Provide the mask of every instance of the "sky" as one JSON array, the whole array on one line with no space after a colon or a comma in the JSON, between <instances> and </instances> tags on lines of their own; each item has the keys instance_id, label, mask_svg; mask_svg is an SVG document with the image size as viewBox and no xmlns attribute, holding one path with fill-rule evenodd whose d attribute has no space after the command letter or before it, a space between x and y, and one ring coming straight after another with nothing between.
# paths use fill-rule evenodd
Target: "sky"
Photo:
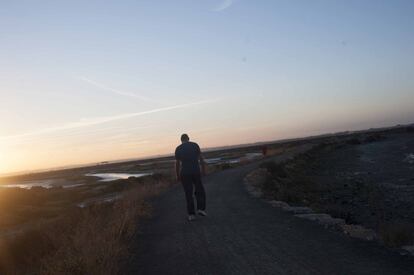
<instances>
[{"instance_id":1,"label":"sky","mask_svg":"<svg viewBox=\"0 0 414 275\"><path fill-rule=\"evenodd\" d=\"M172 153L179 142L179 135L185 132L203 148L305 136L347 130L354 130L414 122L414 1L364 0L197 0L169 1L165 0L125 1L37 1L1 0L0 5L0 174Z\"/></svg>"}]
</instances>

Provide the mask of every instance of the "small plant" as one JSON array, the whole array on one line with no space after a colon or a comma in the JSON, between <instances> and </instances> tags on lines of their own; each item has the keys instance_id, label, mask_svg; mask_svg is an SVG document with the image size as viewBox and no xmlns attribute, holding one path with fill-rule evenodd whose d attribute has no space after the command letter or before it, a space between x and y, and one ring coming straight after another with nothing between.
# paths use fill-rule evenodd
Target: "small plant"
<instances>
[{"instance_id":1,"label":"small plant","mask_svg":"<svg viewBox=\"0 0 414 275\"><path fill-rule=\"evenodd\" d=\"M286 178L288 175L286 171L284 165L285 167L284 163L282 163L278 164L273 161L267 161L269 162L265 162L260 165L261 168L265 168L273 177L284 178Z\"/></svg>"},{"instance_id":2,"label":"small plant","mask_svg":"<svg viewBox=\"0 0 414 275\"><path fill-rule=\"evenodd\" d=\"M406 129L407 132L409 133L413 133L414 131L414 126L408 126Z\"/></svg>"},{"instance_id":3,"label":"small plant","mask_svg":"<svg viewBox=\"0 0 414 275\"><path fill-rule=\"evenodd\" d=\"M25 231L16 233L13 238L9 238L0 242L0 274L119 274L122 270L121 259L126 258L128 254L129 245L136 229L138 220L150 214L150 208L146 200L164 190L169 184L167 180L148 178L140 179L138 184L134 184L123 190L121 199L110 203L98 203L82 209L74 207L64 212L57 218L40 223L36 226ZM129 183L138 179L127 179L124 183Z\"/></svg>"},{"instance_id":4,"label":"small plant","mask_svg":"<svg viewBox=\"0 0 414 275\"><path fill-rule=\"evenodd\" d=\"M392 247L400 247L406 245L414 245L414 223L405 223L399 222L391 223L389 222L381 225L379 230L381 238L385 245Z\"/></svg>"},{"instance_id":5,"label":"small plant","mask_svg":"<svg viewBox=\"0 0 414 275\"><path fill-rule=\"evenodd\" d=\"M361 144L361 141L357 138L353 138L346 141L346 143L350 145L357 145Z\"/></svg>"},{"instance_id":6,"label":"small plant","mask_svg":"<svg viewBox=\"0 0 414 275\"><path fill-rule=\"evenodd\" d=\"M383 136L379 134L374 134L367 136L364 140L365 143L370 143L380 141L384 139L384 136Z\"/></svg>"}]
</instances>

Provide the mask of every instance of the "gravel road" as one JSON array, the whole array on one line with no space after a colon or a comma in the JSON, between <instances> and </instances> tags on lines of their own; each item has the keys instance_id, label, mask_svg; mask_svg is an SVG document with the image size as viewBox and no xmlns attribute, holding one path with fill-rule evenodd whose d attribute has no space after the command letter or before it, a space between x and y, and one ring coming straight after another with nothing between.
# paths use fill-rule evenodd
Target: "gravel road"
<instances>
[{"instance_id":1,"label":"gravel road","mask_svg":"<svg viewBox=\"0 0 414 275\"><path fill-rule=\"evenodd\" d=\"M260 161L210 175L204 178L207 195L207 205L208 217L197 217L196 222L186 222L184 191L178 184L154 200L154 215L140 227L140 232L133 244L134 252L128 267L128 274L376 274L414 274L414 257L400 255L384 248L374 242L361 241L327 229L313 222L300 219L268 204L262 200L250 196L243 184L243 177L258 166ZM277 161L282 161L296 152L291 152L273 158Z\"/></svg>"}]
</instances>

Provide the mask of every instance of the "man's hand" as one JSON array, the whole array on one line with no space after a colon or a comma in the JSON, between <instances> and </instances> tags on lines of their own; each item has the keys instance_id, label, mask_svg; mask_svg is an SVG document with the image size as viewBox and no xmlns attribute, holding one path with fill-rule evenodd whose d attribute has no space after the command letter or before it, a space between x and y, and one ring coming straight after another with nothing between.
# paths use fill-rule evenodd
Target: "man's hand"
<instances>
[{"instance_id":1,"label":"man's hand","mask_svg":"<svg viewBox=\"0 0 414 275\"><path fill-rule=\"evenodd\" d=\"M202 176L206 176L207 173L206 172L207 168L206 170L206 163L204 159L204 158L200 152L199 161L200 159L201 169L201 174Z\"/></svg>"},{"instance_id":2,"label":"man's hand","mask_svg":"<svg viewBox=\"0 0 414 275\"><path fill-rule=\"evenodd\" d=\"M181 169L181 164L179 160L176 160L175 164L176 178L178 184L181 180L181 175L180 177Z\"/></svg>"}]
</instances>

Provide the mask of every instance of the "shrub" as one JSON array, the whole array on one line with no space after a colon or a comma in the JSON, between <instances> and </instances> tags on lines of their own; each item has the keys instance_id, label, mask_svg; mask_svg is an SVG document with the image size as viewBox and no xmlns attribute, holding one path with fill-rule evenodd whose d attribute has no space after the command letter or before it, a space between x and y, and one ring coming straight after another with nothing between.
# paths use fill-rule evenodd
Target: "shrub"
<instances>
[{"instance_id":1,"label":"shrub","mask_svg":"<svg viewBox=\"0 0 414 275\"><path fill-rule=\"evenodd\" d=\"M347 144L352 145L357 145L361 144L361 141L357 138L351 138L353 139L348 139L346 142Z\"/></svg>"},{"instance_id":2,"label":"shrub","mask_svg":"<svg viewBox=\"0 0 414 275\"><path fill-rule=\"evenodd\" d=\"M379 134L374 134L367 136L364 140L364 142L369 143L380 141L384 139L384 136L383 136Z\"/></svg>"},{"instance_id":3,"label":"shrub","mask_svg":"<svg viewBox=\"0 0 414 275\"><path fill-rule=\"evenodd\" d=\"M285 178L288 176L283 163L278 164L273 161L268 161L263 163L259 166L262 168L265 168L273 177L284 178Z\"/></svg>"},{"instance_id":4,"label":"shrub","mask_svg":"<svg viewBox=\"0 0 414 275\"><path fill-rule=\"evenodd\" d=\"M232 167L230 163L222 163L224 164L220 164L220 169L223 170L229 169L232 168Z\"/></svg>"},{"instance_id":5,"label":"shrub","mask_svg":"<svg viewBox=\"0 0 414 275\"><path fill-rule=\"evenodd\" d=\"M0 242L0 274L114 274L118 274L121 270L121 260L127 257L130 241L136 231L137 221L150 213L150 208L146 201L150 197L155 195L169 185L164 181L156 181L152 179L124 191L122 198L112 203L104 203L96 204L84 209L74 208L66 212L58 218L52 221L40 223L34 228L29 229L21 233L16 233L14 237Z\"/></svg>"},{"instance_id":6,"label":"shrub","mask_svg":"<svg viewBox=\"0 0 414 275\"><path fill-rule=\"evenodd\" d=\"M409 126L406 128L406 132L411 133L413 133L414 131L414 126Z\"/></svg>"},{"instance_id":7,"label":"shrub","mask_svg":"<svg viewBox=\"0 0 414 275\"><path fill-rule=\"evenodd\" d=\"M399 247L405 245L414 245L414 223L405 223L399 222L391 223L389 222L381 225L379 230L381 238L385 245L392 247Z\"/></svg>"}]
</instances>

